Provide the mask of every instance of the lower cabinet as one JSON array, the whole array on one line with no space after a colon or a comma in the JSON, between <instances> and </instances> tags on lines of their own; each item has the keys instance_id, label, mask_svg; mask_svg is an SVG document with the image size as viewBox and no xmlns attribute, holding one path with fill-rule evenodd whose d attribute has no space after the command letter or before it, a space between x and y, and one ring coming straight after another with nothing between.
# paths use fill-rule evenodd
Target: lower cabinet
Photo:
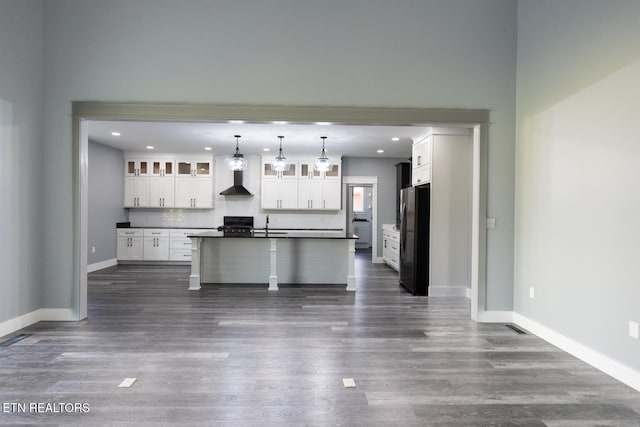
<instances>
[{"instance_id":1,"label":"lower cabinet","mask_svg":"<svg viewBox=\"0 0 640 427\"><path fill-rule=\"evenodd\" d=\"M169 230L161 229L144 229L143 233L144 235L144 250L143 259L147 260L164 261L169 259Z\"/></svg>"},{"instance_id":2,"label":"lower cabinet","mask_svg":"<svg viewBox=\"0 0 640 427\"><path fill-rule=\"evenodd\" d=\"M143 229L117 229L117 260L143 260Z\"/></svg>"},{"instance_id":3,"label":"lower cabinet","mask_svg":"<svg viewBox=\"0 0 640 427\"><path fill-rule=\"evenodd\" d=\"M191 245L192 245L191 239L187 236L201 232L204 230L190 229L172 229L170 232L170 244L169 261L191 261L192 259Z\"/></svg>"},{"instance_id":4,"label":"lower cabinet","mask_svg":"<svg viewBox=\"0 0 640 427\"><path fill-rule=\"evenodd\" d=\"M206 229L158 229L129 228L125 229L117 229L117 261L182 261L191 262L191 240L188 236L206 231Z\"/></svg>"},{"instance_id":5,"label":"lower cabinet","mask_svg":"<svg viewBox=\"0 0 640 427\"><path fill-rule=\"evenodd\" d=\"M393 225L384 224L383 227L383 261L388 265L398 271L399 271L399 249L400 241L399 231L395 230Z\"/></svg>"}]
</instances>

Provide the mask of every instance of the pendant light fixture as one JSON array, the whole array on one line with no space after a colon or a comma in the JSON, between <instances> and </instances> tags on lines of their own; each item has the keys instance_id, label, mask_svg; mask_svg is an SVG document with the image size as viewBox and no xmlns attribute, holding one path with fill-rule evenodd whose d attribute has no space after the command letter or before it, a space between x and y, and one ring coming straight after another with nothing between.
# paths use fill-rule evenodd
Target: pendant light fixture
<instances>
[{"instance_id":1,"label":"pendant light fixture","mask_svg":"<svg viewBox=\"0 0 640 427\"><path fill-rule=\"evenodd\" d=\"M236 171L242 171L246 169L247 165L247 161L244 157L239 151L239 141L240 135L233 135L236 139L236 148L235 152L232 156L227 158L225 161L227 165L231 170Z\"/></svg>"},{"instance_id":2,"label":"pendant light fixture","mask_svg":"<svg viewBox=\"0 0 640 427\"><path fill-rule=\"evenodd\" d=\"M328 172L332 167L332 163L326 155L325 144L326 136L321 137L322 141L322 150L321 155L315 162L314 166L317 171L324 172Z\"/></svg>"},{"instance_id":3,"label":"pendant light fixture","mask_svg":"<svg viewBox=\"0 0 640 427\"><path fill-rule=\"evenodd\" d=\"M280 140L280 145L278 154L271 163L271 168L278 172L285 172L290 170L290 164L286 158L283 153L282 146L282 140L285 136L277 136Z\"/></svg>"}]
</instances>

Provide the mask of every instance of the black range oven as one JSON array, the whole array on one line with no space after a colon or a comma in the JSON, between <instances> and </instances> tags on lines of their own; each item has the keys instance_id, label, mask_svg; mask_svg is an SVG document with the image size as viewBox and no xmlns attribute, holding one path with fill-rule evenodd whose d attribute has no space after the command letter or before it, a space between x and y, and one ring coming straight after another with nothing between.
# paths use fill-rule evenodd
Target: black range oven
<instances>
[{"instance_id":1,"label":"black range oven","mask_svg":"<svg viewBox=\"0 0 640 427\"><path fill-rule=\"evenodd\" d=\"M224 216L224 225L219 227L218 226L218 231L223 231L224 237L251 237L254 223L254 218L250 216Z\"/></svg>"}]
</instances>

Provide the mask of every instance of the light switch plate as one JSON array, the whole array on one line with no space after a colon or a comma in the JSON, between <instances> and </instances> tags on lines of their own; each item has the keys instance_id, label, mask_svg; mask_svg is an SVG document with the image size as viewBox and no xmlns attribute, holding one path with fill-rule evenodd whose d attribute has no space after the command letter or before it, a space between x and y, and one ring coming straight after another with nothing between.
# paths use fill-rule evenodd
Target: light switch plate
<instances>
[{"instance_id":1,"label":"light switch plate","mask_svg":"<svg viewBox=\"0 0 640 427\"><path fill-rule=\"evenodd\" d=\"M495 229L496 227L496 219L494 218L487 218L486 221L486 228L489 229Z\"/></svg>"},{"instance_id":2,"label":"light switch plate","mask_svg":"<svg viewBox=\"0 0 640 427\"><path fill-rule=\"evenodd\" d=\"M638 322L630 321L629 324L629 336L634 338L637 339L639 338L639 326Z\"/></svg>"},{"instance_id":3,"label":"light switch plate","mask_svg":"<svg viewBox=\"0 0 640 427\"><path fill-rule=\"evenodd\" d=\"M533 287L529 287L529 296L532 300L535 296L535 288Z\"/></svg>"}]
</instances>

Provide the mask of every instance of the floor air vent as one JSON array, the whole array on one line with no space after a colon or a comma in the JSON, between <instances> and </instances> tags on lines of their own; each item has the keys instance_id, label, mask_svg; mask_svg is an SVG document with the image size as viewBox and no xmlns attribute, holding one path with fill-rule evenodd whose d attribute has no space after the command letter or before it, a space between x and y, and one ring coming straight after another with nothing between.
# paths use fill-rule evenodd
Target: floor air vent
<instances>
[{"instance_id":1,"label":"floor air vent","mask_svg":"<svg viewBox=\"0 0 640 427\"><path fill-rule=\"evenodd\" d=\"M0 347L7 347L26 338L32 334L21 334L11 338L10 338L2 342L0 342Z\"/></svg>"},{"instance_id":2,"label":"floor air vent","mask_svg":"<svg viewBox=\"0 0 640 427\"><path fill-rule=\"evenodd\" d=\"M505 326L518 334L522 335L526 335L528 333L514 325L510 324L506 324Z\"/></svg>"}]
</instances>

